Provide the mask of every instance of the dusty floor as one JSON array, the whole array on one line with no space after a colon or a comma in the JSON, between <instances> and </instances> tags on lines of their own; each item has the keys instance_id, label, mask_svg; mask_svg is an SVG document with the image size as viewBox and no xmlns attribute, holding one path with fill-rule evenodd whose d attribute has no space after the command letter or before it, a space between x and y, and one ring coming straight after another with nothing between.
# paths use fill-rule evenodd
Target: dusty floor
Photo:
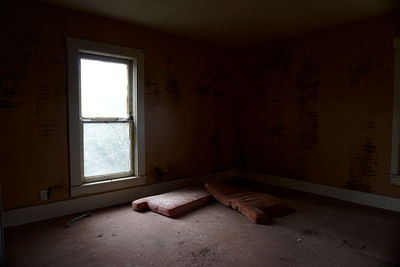
<instances>
[{"instance_id":1,"label":"dusty floor","mask_svg":"<svg viewBox=\"0 0 400 267\"><path fill-rule=\"evenodd\" d=\"M376 209L304 193L263 186L249 185L260 190L272 193L287 202L297 212L275 219L274 225L256 225L239 213L216 202L178 218L172 219L150 212L139 213L132 211L129 204L94 211L91 216L76 222L66 228L64 224L75 216L71 216L5 229L6 254L9 266L314 266L400 266L400 214Z\"/></svg>"}]
</instances>

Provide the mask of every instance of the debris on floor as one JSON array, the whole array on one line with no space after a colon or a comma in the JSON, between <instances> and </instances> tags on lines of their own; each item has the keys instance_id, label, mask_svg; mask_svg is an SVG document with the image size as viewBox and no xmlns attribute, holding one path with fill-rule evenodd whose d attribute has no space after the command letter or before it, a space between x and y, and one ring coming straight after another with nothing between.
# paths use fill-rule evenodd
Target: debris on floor
<instances>
[{"instance_id":1,"label":"debris on floor","mask_svg":"<svg viewBox=\"0 0 400 267\"><path fill-rule=\"evenodd\" d=\"M230 207L239 211L256 224L266 224L271 223L272 218L284 215L293 211L293 210L284 204L284 202L270 195L251 191L230 185L221 183L210 182L205 184L205 189L213 196L224 205Z\"/></svg>"},{"instance_id":2,"label":"debris on floor","mask_svg":"<svg viewBox=\"0 0 400 267\"><path fill-rule=\"evenodd\" d=\"M91 212L87 212L83 214L70 220L70 221L65 224L66 229L67 228L72 224L84 218L89 217L93 214Z\"/></svg>"},{"instance_id":3,"label":"debris on floor","mask_svg":"<svg viewBox=\"0 0 400 267\"><path fill-rule=\"evenodd\" d=\"M213 199L211 195L201 186L189 186L181 189L158 195L138 199L132 202L132 206L133 210L138 211L147 210L149 209L155 212L169 217L176 216L186 213L192 210L205 205Z\"/></svg>"}]
</instances>

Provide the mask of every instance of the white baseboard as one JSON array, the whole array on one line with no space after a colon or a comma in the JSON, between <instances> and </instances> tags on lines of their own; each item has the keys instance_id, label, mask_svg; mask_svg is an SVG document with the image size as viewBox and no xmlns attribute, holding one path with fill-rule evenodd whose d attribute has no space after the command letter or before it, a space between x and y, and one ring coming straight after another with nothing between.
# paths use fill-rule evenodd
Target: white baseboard
<instances>
[{"instance_id":1,"label":"white baseboard","mask_svg":"<svg viewBox=\"0 0 400 267\"><path fill-rule=\"evenodd\" d=\"M4 227L10 227L43 220L67 215L129 202L142 197L162 193L188 185L201 184L207 181L223 181L231 178L238 177L282 187L329 197L369 206L400 212L400 198L396 198L379 195L319 184L287 178L272 176L244 170L231 169L226 171L219 172L155 184L137 187L111 192L83 197L36 206L12 210L3 212L3 223Z\"/></svg>"},{"instance_id":2,"label":"white baseboard","mask_svg":"<svg viewBox=\"0 0 400 267\"><path fill-rule=\"evenodd\" d=\"M176 180L144 186L140 186L123 190L77 198L41 205L7 211L3 213L3 223L4 227L10 227L43 220L91 210L129 202L139 198L151 195L163 193L172 190L188 185L201 184L207 181L222 181L236 176L237 170L234 169L225 171Z\"/></svg>"},{"instance_id":3,"label":"white baseboard","mask_svg":"<svg viewBox=\"0 0 400 267\"><path fill-rule=\"evenodd\" d=\"M238 177L244 178L255 181L282 187L311 193L321 195L346 201L360 204L379 208L393 211L400 212L400 198L396 198L373 194L341 188L325 185L308 182L300 180L286 178L262 174L243 170L239 170L237 173Z\"/></svg>"}]
</instances>

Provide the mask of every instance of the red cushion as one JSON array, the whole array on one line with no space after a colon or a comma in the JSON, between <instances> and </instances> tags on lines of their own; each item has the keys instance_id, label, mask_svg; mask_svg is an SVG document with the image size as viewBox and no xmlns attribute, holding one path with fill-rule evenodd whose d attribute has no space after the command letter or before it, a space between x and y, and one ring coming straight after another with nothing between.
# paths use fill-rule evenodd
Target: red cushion
<instances>
[{"instance_id":1,"label":"red cushion","mask_svg":"<svg viewBox=\"0 0 400 267\"><path fill-rule=\"evenodd\" d=\"M149 209L160 214L171 217L172 216L176 216L187 212L194 209L202 206L206 204L212 200L212 196L206 191L205 191L203 187L198 186L196 187L187 187L174 191L158 195L143 198L133 201L132 204L133 210L140 211Z\"/></svg>"},{"instance_id":2,"label":"red cushion","mask_svg":"<svg viewBox=\"0 0 400 267\"><path fill-rule=\"evenodd\" d=\"M254 192L230 185L219 183L210 183L205 184L206 190L225 206L229 206L237 210L246 216L252 221L259 224L264 224L270 222L271 217L282 215L288 213L290 210L282 201L270 195L263 193Z\"/></svg>"}]
</instances>

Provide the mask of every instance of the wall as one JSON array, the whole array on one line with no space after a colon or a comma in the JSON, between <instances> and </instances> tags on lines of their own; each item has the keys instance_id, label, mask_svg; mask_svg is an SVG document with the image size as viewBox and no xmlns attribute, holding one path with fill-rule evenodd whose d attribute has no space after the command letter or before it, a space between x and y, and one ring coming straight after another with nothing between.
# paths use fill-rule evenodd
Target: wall
<instances>
[{"instance_id":1,"label":"wall","mask_svg":"<svg viewBox=\"0 0 400 267\"><path fill-rule=\"evenodd\" d=\"M306 34L287 40L249 50L241 54L244 59L241 64L243 80L241 94L242 104L240 108L238 128L239 147L238 160L240 167L272 175L305 180L317 183L396 197L400 197L400 188L390 184L389 174L390 168L394 55L393 38L400 33L400 20L398 14L391 14L359 22Z\"/></svg>"},{"instance_id":2,"label":"wall","mask_svg":"<svg viewBox=\"0 0 400 267\"><path fill-rule=\"evenodd\" d=\"M1 184L3 188L3 206L5 210L42 204L39 198L39 190L50 188L49 202L69 199L68 125L67 96L67 70L65 37L69 36L145 50L145 79L146 169L149 184L233 168L235 157L235 118L230 111L234 109L234 96L231 86L231 76L229 60L222 50L172 36L107 19L38 4L20 3L16 5L2 6L0 20L2 41L0 45L0 120L2 124L0 157L1 175Z\"/></svg>"},{"instance_id":3,"label":"wall","mask_svg":"<svg viewBox=\"0 0 400 267\"><path fill-rule=\"evenodd\" d=\"M42 204L39 198L39 190L50 188L50 202L69 199L67 77L65 37L70 36L145 50L146 170L149 184L238 167L269 174L395 197L400 197L399 187L389 184L390 159L394 52L393 37L400 34L400 24L395 15L388 15L360 22L302 35L291 39L242 51L232 56L228 51L112 20L38 4L21 3L2 7L0 19L2 41L0 45L0 120L2 124L0 150L1 184L3 188L3 206L5 210ZM236 106L237 93L241 104Z\"/></svg>"}]
</instances>

